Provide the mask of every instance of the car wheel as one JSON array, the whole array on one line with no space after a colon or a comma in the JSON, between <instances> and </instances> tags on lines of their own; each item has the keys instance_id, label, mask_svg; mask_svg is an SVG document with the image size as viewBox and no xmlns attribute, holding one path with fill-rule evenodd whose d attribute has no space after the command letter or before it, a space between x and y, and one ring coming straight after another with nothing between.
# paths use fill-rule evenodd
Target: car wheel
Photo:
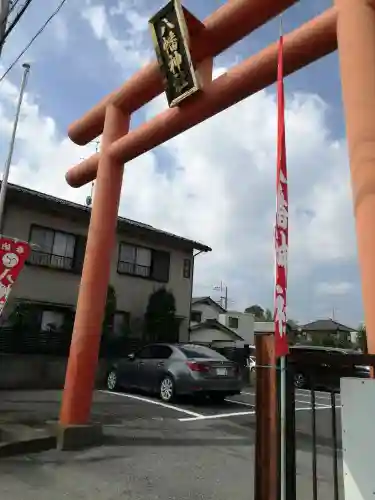
<instances>
[{"instance_id":1,"label":"car wheel","mask_svg":"<svg viewBox=\"0 0 375 500\"><path fill-rule=\"evenodd\" d=\"M165 402L169 402L173 400L175 393L175 387L174 380L169 376L167 376L162 379L160 384L159 393L161 400Z\"/></svg>"},{"instance_id":2,"label":"car wheel","mask_svg":"<svg viewBox=\"0 0 375 500\"><path fill-rule=\"evenodd\" d=\"M108 390L113 391L117 389L118 387L118 382L117 375L116 371L112 370L108 373L107 380L107 386Z\"/></svg>"},{"instance_id":3,"label":"car wheel","mask_svg":"<svg viewBox=\"0 0 375 500\"><path fill-rule=\"evenodd\" d=\"M297 373L294 377L294 384L296 388L301 389L305 387L306 385L306 380L305 376L301 373Z\"/></svg>"}]
</instances>

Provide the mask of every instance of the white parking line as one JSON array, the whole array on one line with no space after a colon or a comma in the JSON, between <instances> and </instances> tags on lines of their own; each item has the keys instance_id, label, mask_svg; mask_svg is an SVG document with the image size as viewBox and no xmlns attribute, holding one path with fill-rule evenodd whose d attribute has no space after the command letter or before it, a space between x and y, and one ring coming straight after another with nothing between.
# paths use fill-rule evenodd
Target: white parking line
<instances>
[{"instance_id":1,"label":"white parking line","mask_svg":"<svg viewBox=\"0 0 375 500\"><path fill-rule=\"evenodd\" d=\"M315 391L320 393L316 394L315 407L317 409L326 409L331 408L331 404L326 404L330 402L330 393L326 393L319 391ZM310 396L311 392L308 390L298 390L298 393L296 390L296 398L307 398L305 399L295 399L295 403L299 403L303 405L307 405L310 404ZM309 406L297 407L295 411L306 411L312 409L311 405ZM242 404L248 406L255 407L255 404L246 403L228 399L226 400L235 403ZM255 397L257 393L253 392L243 391L240 394ZM336 408L341 408L341 405L337 405Z\"/></svg>"},{"instance_id":2,"label":"white parking line","mask_svg":"<svg viewBox=\"0 0 375 500\"><path fill-rule=\"evenodd\" d=\"M315 398L326 399L330 399L331 396L329 392L318 391L314 391L315 393ZM307 389L299 389L298 392L296 390L296 395L300 396L301 397L310 397L311 391ZM338 393L334 395L338 398L340 397L340 393Z\"/></svg>"},{"instance_id":3,"label":"white parking line","mask_svg":"<svg viewBox=\"0 0 375 500\"><path fill-rule=\"evenodd\" d=\"M225 401L228 402L236 404L250 407L254 408L255 406L256 405L252 404L235 400L230 399L226 398Z\"/></svg>"},{"instance_id":4,"label":"white parking line","mask_svg":"<svg viewBox=\"0 0 375 500\"><path fill-rule=\"evenodd\" d=\"M307 400L302 400L296 399L295 402L297 403L308 404L311 402ZM324 403L322 403L315 401L315 403L316 407L325 406L329 406L329 407L332 405L328 405Z\"/></svg>"},{"instance_id":5,"label":"white parking line","mask_svg":"<svg viewBox=\"0 0 375 500\"><path fill-rule=\"evenodd\" d=\"M155 400L151 399L130 394L102 390L98 392L100 392L111 395L116 395L118 396L136 400L147 403L174 410L178 412L184 413L191 416L195 418L203 417L203 415L189 410L165 403Z\"/></svg>"},{"instance_id":6,"label":"white parking line","mask_svg":"<svg viewBox=\"0 0 375 500\"><path fill-rule=\"evenodd\" d=\"M323 401L329 401L331 396L330 397L330 393L325 393L321 391L315 391L315 396L316 404L318 405L322 405L326 404ZM308 398L308 400L302 399L304 400L298 399L294 400L297 402L304 403L309 403L311 398L311 391L307 390L299 389L298 392L296 390L296 397L301 398ZM256 397L256 393L254 392L248 392L242 391L241 394ZM340 396L338 393L335 397L339 400ZM319 400L322 400L322 402L319 402Z\"/></svg>"},{"instance_id":7,"label":"white parking line","mask_svg":"<svg viewBox=\"0 0 375 500\"><path fill-rule=\"evenodd\" d=\"M253 411L247 411L245 412L239 412L227 413L211 415L200 416L198 417L179 418L178 420L182 422L196 421L201 420L209 420L213 419L226 418L238 416L249 415L253 415L257 412Z\"/></svg>"},{"instance_id":8,"label":"white parking line","mask_svg":"<svg viewBox=\"0 0 375 500\"><path fill-rule=\"evenodd\" d=\"M331 409L331 406L329 405L324 405L315 407L315 410L324 410ZM295 411L312 411L312 407L310 406L308 407L304 407L296 408ZM337 409L342 407L338 405L334 407Z\"/></svg>"},{"instance_id":9,"label":"white parking line","mask_svg":"<svg viewBox=\"0 0 375 500\"><path fill-rule=\"evenodd\" d=\"M204 415L197 417L187 417L177 419L181 422L189 422L205 420L211 420L225 418L235 417L239 416L252 415L256 414L256 411L246 411L242 412L238 412L210 415ZM310 411L313 409L310 407L303 407L299 408L296 408L296 411ZM331 408L330 406L320 406L315 408L317 410L325 410ZM336 406L336 408L341 408L341 406Z\"/></svg>"}]
</instances>

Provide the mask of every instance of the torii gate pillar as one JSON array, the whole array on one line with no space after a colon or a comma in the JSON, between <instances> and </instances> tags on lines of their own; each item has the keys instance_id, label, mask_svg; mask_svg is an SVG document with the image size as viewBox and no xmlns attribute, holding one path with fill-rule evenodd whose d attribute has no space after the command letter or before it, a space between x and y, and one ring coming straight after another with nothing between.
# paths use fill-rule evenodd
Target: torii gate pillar
<instances>
[{"instance_id":1,"label":"torii gate pillar","mask_svg":"<svg viewBox=\"0 0 375 500\"><path fill-rule=\"evenodd\" d=\"M124 167L122 162L116 162L110 157L108 150L112 142L128 133L130 121L130 117L113 105L106 106L105 118L97 176L95 199L92 208L84 263L76 312L76 316L66 376L64 395L60 415L60 425L64 426L86 424L90 413L95 368L97 364L99 341L104 310L100 305L105 303L109 279L111 257L115 240L118 209L121 192ZM92 339L91 343L88 334Z\"/></svg>"},{"instance_id":2,"label":"torii gate pillar","mask_svg":"<svg viewBox=\"0 0 375 500\"><path fill-rule=\"evenodd\" d=\"M375 0L334 0L338 11L337 30L338 47L341 71L342 87L353 194L353 202L356 224L358 250L369 353L375 353Z\"/></svg>"}]
</instances>

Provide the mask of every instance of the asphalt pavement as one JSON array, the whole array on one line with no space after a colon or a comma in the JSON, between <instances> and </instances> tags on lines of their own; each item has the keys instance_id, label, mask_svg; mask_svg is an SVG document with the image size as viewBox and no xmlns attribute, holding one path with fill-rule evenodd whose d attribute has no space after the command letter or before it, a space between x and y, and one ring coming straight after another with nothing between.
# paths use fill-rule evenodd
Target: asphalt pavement
<instances>
[{"instance_id":1,"label":"asphalt pavement","mask_svg":"<svg viewBox=\"0 0 375 500\"><path fill-rule=\"evenodd\" d=\"M52 451L0 460L0 496L2 500L23 500L78 499L113 500L125 498L130 499L226 500L235 494L236 500L250 500L254 497L255 392L249 388L239 396L229 398L222 404L214 405L208 401L182 400L172 404L165 404L155 398L139 394L95 392L91 420L101 422L105 429L105 440L102 446L79 452L62 452ZM61 397L60 391L0 392L0 414L14 416L32 425L41 420L53 420L57 418ZM312 488L311 419L312 414L309 391L298 391L296 401L296 423L298 434L297 471L297 500L310 500ZM332 485L331 414L329 394L317 393L316 419L318 439L318 456L319 500L334 498ZM340 422L340 401L338 396L336 404L338 426Z\"/></svg>"}]
</instances>

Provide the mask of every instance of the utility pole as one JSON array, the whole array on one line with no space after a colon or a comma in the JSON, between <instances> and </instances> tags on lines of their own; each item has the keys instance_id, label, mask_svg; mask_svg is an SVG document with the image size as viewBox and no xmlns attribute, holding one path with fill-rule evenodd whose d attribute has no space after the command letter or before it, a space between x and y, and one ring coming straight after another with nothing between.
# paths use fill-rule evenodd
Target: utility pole
<instances>
[{"instance_id":1,"label":"utility pole","mask_svg":"<svg viewBox=\"0 0 375 500\"><path fill-rule=\"evenodd\" d=\"M9 12L10 0L0 0L0 56L1 54L4 40L7 24L8 16Z\"/></svg>"},{"instance_id":2,"label":"utility pole","mask_svg":"<svg viewBox=\"0 0 375 500\"><path fill-rule=\"evenodd\" d=\"M20 91L14 123L13 128L9 149L8 157L4 167L4 170L1 184L0 195L0 231L3 232L3 224L4 208L9 175L12 159L14 148L17 129L21 107L25 89L27 82L28 76L30 69L30 64L24 63L22 66L24 69Z\"/></svg>"},{"instance_id":3,"label":"utility pole","mask_svg":"<svg viewBox=\"0 0 375 500\"><path fill-rule=\"evenodd\" d=\"M91 186L91 190L90 195L86 197L86 204L89 208L91 206L93 202L94 186L94 181L92 181ZM96 145L95 148L95 152L98 153L99 149L100 141L98 138L96 141L94 141ZM82 161L85 158L81 158Z\"/></svg>"},{"instance_id":4,"label":"utility pole","mask_svg":"<svg viewBox=\"0 0 375 500\"><path fill-rule=\"evenodd\" d=\"M213 289L216 290L220 290L220 304L226 311L228 307L228 289L227 285L223 284L222 280L220 283L220 287L218 286L214 286Z\"/></svg>"}]
</instances>

